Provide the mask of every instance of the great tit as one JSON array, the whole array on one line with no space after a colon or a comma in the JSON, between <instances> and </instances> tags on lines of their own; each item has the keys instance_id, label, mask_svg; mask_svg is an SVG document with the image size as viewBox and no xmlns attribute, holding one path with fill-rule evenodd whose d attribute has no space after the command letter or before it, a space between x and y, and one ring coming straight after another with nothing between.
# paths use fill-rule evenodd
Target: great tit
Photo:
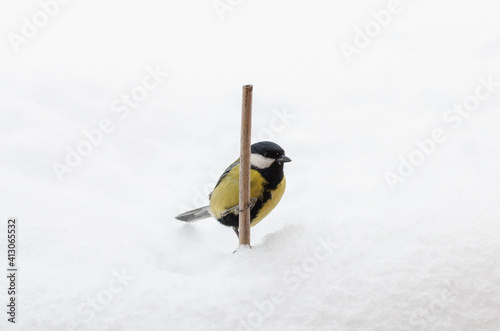
<instances>
[{"instance_id":1,"label":"great tit","mask_svg":"<svg viewBox=\"0 0 500 331\"><path fill-rule=\"evenodd\" d=\"M256 143L251 146L251 169L250 173L251 191L251 203L250 208L251 226L256 225L274 209L281 199L284 193L286 184L283 170L285 162L291 162L290 158L286 156L284 151L278 144L268 141ZM239 182L240 160L238 159L228 167L220 177L214 189L209 195L210 205L186 212L175 217L178 220L189 222L194 222L211 216L225 226L232 227L239 238Z\"/></svg>"}]
</instances>

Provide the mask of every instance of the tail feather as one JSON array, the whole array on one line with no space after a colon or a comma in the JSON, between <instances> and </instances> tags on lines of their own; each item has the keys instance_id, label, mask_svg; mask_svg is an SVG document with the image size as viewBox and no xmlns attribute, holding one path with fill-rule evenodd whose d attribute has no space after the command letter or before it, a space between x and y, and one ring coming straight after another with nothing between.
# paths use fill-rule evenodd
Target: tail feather
<instances>
[{"instance_id":1,"label":"tail feather","mask_svg":"<svg viewBox=\"0 0 500 331\"><path fill-rule=\"evenodd\" d=\"M211 215L209 211L209 206L205 206L200 208L189 211L176 216L175 218L182 221L189 222L195 222L199 220L211 217Z\"/></svg>"}]
</instances>

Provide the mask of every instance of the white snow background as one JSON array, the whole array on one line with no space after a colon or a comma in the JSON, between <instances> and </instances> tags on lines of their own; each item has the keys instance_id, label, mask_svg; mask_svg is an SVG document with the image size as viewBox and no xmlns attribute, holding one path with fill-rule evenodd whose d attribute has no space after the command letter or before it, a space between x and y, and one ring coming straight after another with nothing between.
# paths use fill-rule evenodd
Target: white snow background
<instances>
[{"instance_id":1,"label":"white snow background","mask_svg":"<svg viewBox=\"0 0 500 331\"><path fill-rule=\"evenodd\" d=\"M18 308L15 326L7 321L7 279L0 276L0 330L500 330L500 86L500 23L496 1L272 1L64 1L3 1L0 7L0 225L0 266L7 268L7 218L18 217ZM280 144L294 161L286 165L287 189L279 206L252 231L252 249L233 253L238 243L233 231L211 219L188 225L174 219L178 213L208 203L207 195L221 172L238 157L242 85L254 84L254 140L272 140ZM147 77L150 89L139 103L126 107L120 100L123 94L140 93L143 80L152 71L169 72L157 85ZM372 28L368 46L359 48L348 63L340 45L353 44L358 30ZM89 153L58 180L53 164L66 164L67 154L79 146ZM27 19L40 25L16 50L11 41L13 33L20 35ZM397 9L384 26L375 21L373 14L392 6ZM460 120L449 111L466 101L474 107ZM45 22L41 4L52 3L52 16ZM103 119L112 132L94 133ZM386 178L388 172L401 177L391 188ZM91 146L84 132L92 132L99 143ZM495 88L481 87L480 79L494 81ZM442 142L428 143L436 128ZM418 149L418 143L427 146L428 155ZM412 156L415 166L401 165ZM218 14L214 3L228 10Z\"/></svg>"}]
</instances>

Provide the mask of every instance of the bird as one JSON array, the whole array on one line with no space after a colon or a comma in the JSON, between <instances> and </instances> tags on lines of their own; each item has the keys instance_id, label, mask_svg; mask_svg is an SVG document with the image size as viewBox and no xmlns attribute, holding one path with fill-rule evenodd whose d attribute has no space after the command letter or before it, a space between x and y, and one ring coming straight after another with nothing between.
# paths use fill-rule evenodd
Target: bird
<instances>
[{"instance_id":1,"label":"bird","mask_svg":"<svg viewBox=\"0 0 500 331\"><path fill-rule=\"evenodd\" d=\"M250 177L250 196L251 200L250 207L250 226L254 226L264 219L279 203L284 193L286 186L286 180L284 174L284 163L292 161L278 144L268 141L262 141L251 145L251 153L250 160L251 164ZM239 183L240 159L238 158L221 175L213 190L209 195L209 205L186 212L176 216L176 219L190 223L211 217L215 218L221 224L232 228L239 238Z\"/></svg>"}]
</instances>

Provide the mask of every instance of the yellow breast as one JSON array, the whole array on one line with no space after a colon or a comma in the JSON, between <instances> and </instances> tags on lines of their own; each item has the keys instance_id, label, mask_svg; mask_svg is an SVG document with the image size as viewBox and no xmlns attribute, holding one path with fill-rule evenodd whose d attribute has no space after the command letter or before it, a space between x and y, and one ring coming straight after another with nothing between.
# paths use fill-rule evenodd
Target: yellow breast
<instances>
[{"instance_id":1,"label":"yellow breast","mask_svg":"<svg viewBox=\"0 0 500 331\"><path fill-rule=\"evenodd\" d=\"M223 212L238 205L239 203L239 173L240 167L239 164L232 168L226 176L212 192L210 200L210 213L217 219L221 218ZM251 226L254 226L270 213L280 201L284 193L286 185L285 177L271 194L271 198L265 202L260 211L255 218L251 220ZM250 193L251 199L258 199L262 197L264 192L264 187L267 183L265 180L257 170L251 169L251 191Z\"/></svg>"},{"instance_id":2,"label":"yellow breast","mask_svg":"<svg viewBox=\"0 0 500 331\"><path fill-rule=\"evenodd\" d=\"M272 195L270 199L266 202L264 204L262 208L257 215L251 222L251 226L255 226L257 224L271 212L276 206L280 201L284 193L286 186L286 180L284 176L283 179L278 185L276 189L270 194Z\"/></svg>"}]
</instances>

